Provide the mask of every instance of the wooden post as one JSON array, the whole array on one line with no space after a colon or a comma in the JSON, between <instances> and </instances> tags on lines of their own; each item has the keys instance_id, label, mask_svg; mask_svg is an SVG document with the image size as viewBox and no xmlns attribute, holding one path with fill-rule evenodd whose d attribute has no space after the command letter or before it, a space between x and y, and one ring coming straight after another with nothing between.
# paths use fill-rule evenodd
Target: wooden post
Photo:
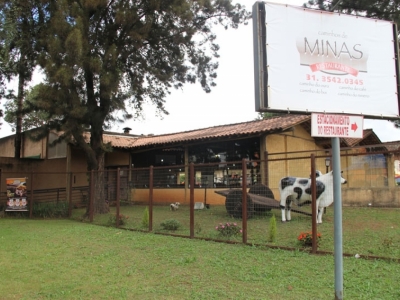
<instances>
[{"instance_id":1,"label":"wooden post","mask_svg":"<svg viewBox=\"0 0 400 300\"><path fill-rule=\"evenodd\" d=\"M265 181L263 182L268 188L269 186L269 162L268 151L265 151L264 154L264 169ZM261 170L260 171L261 173Z\"/></svg>"},{"instance_id":2,"label":"wooden post","mask_svg":"<svg viewBox=\"0 0 400 300\"><path fill-rule=\"evenodd\" d=\"M34 185L33 178L33 172L31 172L30 175L31 186L30 193L29 210L29 217L32 218L33 214L33 204L34 200L33 191L34 187L33 183Z\"/></svg>"},{"instance_id":3,"label":"wooden post","mask_svg":"<svg viewBox=\"0 0 400 300\"><path fill-rule=\"evenodd\" d=\"M194 176L195 178L194 171L194 164L192 163L190 163L190 238L194 238Z\"/></svg>"},{"instance_id":4,"label":"wooden post","mask_svg":"<svg viewBox=\"0 0 400 300\"><path fill-rule=\"evenodd\" d=\"M116 185L116 227L119 228L120 222L120 168L117 168ZM110 170L109 172L111 172Z\"/></svg>"},{"instance_id":5,"label":"wooden post","mask_svg":"<svg viewBox=\"0 0 400 300\"><path fill-rule=\"evenodd\" d=\"M91 170L90 175L90 190L89 207L89 218L90 222L93 222L94 208L94 172L95 171Z\"/></svg>"},{"instance_id":6,"label":"wooden post","mask_svg":"<svg viewBox=\"0 0 400 300\"><path fill-rule=\"evenodd\" d=\"M244 244L247 243L247 209L248 211L247 202L247 169L246 160L242 158L242 240Z\"/></svg>"},{"instance_id":7,"label":"wooden post","mask_svg":"<svg viewBox=\"0 0 400 300\"><path fill-rule=\"evenodd\" d=\"M66 194L69 205L68 208L68 216L71 217L72 215L72 177L73 175L71 171L69 174L69 176L67 182L67 190Z\"/></svg>"},{"instance_id":8,"label":"wooden post","mask_svg":"<svg viewBox=\"0 0 400 300\"><path fill-rule=\"evenodd\" d=\"M149 231L152 231L153 215L153 178L154 170L153 166L150 166L149 183Z\"/></svg>"}]
</instances>

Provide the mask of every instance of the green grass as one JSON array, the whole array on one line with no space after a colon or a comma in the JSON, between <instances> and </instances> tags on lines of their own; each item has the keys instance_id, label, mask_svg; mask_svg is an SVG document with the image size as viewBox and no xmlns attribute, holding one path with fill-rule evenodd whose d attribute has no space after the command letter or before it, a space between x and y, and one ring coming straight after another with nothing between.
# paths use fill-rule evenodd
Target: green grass
<instances>
[{"instance_id":1,"label":"green grass","mask_svg":"<svg viewBox=\"0 0 400 300\"><path fill-rule=\"evenodd\" d=\"M389 258L400 258L400 209L376 208L343 207L343 252L352 255L358 254L369 256L379 256ZM296 238L302 231L312 231L311 217L292 212L292 222L280 223L280 210L271 210L248 220L248 243L299 248L303 247ZM215 228L219 223L234 222L241 226L241 219L233 219L227 213L224 206L211 206L211 209L196 210L194 216L194 231L195 237L199 237L215 239L228 239L219 235ZM175 219L182 225L178 230L169 233L190 236L190 214L189 207L182 205L178 211L170 211L168 206L154 206L153 217L153 232L167 232L162 229L161 223L166 220ZM334 252L334 221L333 208L329 207L323 217L323 223L318 226L317 231L321 233L322 237L318 250ZM145 205L121 206L120 213L128 217L123 228L138 229L143 229L142 222ZM274 243L269 242L269 233L270 219L274 213L277 220L277 237ZM108 225L109 215L96 215L93 224ZM82 210L74 210L74 219L79 219L83 212ZM243 239L239 236L228 238L239 242ZM111 214L115 214L115 208L111 208Z\"/></svg>"},{"instance_id":2,"label":"green grass","mask_svg":"<svg viewBox=\"0 0 400 300\"><path fill-rule=\"evenodd\" d=\"M255 246L235 245L130 231L67 220L31 220L7 217L0 219L0 283L0 299L286 299L334 299L334 258L330 256L311 255L304 252L278 250ZM399 299L400 264L386 261L357 259L353 257L344 257L344 299Z\"/></svg>"}]
</instances>

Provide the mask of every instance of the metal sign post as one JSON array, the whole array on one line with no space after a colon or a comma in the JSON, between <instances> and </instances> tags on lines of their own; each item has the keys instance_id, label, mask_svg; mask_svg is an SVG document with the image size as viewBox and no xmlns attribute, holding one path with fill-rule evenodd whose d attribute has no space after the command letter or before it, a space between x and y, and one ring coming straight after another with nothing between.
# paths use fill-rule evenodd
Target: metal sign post
<instances>
[{"instance_id":1,"label":"metal sign post","mask_svg":"<svg viewBox=\"0 0 400 300\"><path fill-rule=\"evenodd\" d=\"M255 108L257 112L275 112L301 114L311 114L312 137L327 137L332 139L332 146L334 206L335 278L335 299L343 299L342 215L340 152L339 138L363 138L363 117L369 117L375 119L400 119L400 95L399 90L400 72L397 25L393 22L311 9L283 4L258 1L253 5L253 34L255 89ZM337 49L336 44L342 47Z\"/></svg>"},{"instance_id":2,"label":"metal sign post","mask_svg":"<svg viewBox=\"0 0 400 300\"><path fill-rule=\"evenodd\" d=\"M333 172L333 181L334 213L334 251L335 273L335 300L339 300L343 299L343 254L342 231L342 209L341 186L341 178L340 155L340 144L339 137L332 137L332 150Z\"/></svg>"}]
</instances>

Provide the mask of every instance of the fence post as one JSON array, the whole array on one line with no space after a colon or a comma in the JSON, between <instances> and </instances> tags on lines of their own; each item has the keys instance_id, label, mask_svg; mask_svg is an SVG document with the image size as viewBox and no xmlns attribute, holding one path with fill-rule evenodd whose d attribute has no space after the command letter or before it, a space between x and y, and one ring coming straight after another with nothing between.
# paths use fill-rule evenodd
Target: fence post
<instances>
[{"instance_id":1,"label":"fence post","mask_svg":"<svg viewBox=\"0 0 400 300\"><path fill-rule=\"evenodd\" d=\"M268 151L265 151L264 154L264 170L265 182L263 182L268 188L269 186L269 162ZM261 166L261 163L260 164ZM261 170L260 171L261 173Z\"/></svg>"},{"instance_id":2,"label":"fence post","mask_svg":"<svg viewBox=\"0 0 400 300\"><path fill-rule=\"evenodd\" d=\"M72 215L72 177L73 175L71 171L69 174L69 177L67 189L68 189L67 196L69 205L68 208L68 216L71 217Z\"/></svg>"},{"instance_id":3,"label":"fence post","mask_svg":"<svg viewBox=\"0 0 400 300\"><path fill-rule=\"evenodd\" d=\"M242 240L244 244L247 243L247 209L248 211L247 202L247 169L246 160L242 158Z\"/></svg>"},{"instance_id":4,"label":"fence post","mask_svg":"<svg viewBox=\"0 0 400 300\"><path fill-rule=\"evenodd\" d=\"M90 189L89 206L89 218L90 222L93 222L94 208L94 172L95 171L91 170L90 175Z\"/></svg>"},{"instance_id":5,"label":"fence post","mask_svg":"<svg viewBox=\"0 0 400 300\"><path fill-rule=\"evenodd\" d=\"M317 226L316 221L317 215L316 198L316 174L315 159L315 155L311 153L311 181L312 211L312 249L311 253L316 254L317 248Z\"/></svg>"},{"instance_id":6,"label":"fence post","mask_svg":"<svg viewBox=\"0 0 400 300\"><path fill-rule=\"evenodd\" d=\"M119 228L120 222L120 168L117 168L116 185L116 227Z\"/></svg>"},{"instance_id":7,"label":"fence post","mask_svg":"<svg viewBox=\"0 0 400 300\"><path fill-rule=\"evenodd\" d=\"M153 166L150 166L149 183L149 231L152 231L153 219L153 180L154 170Z\"/></svg>"},{"instance_id":8,"label":"fence post","mask_svg":"<svg viewBox=\"0 0 400 300\"><path fill-rule=\"evenodd\" d=\"M190 187L190 238L193 238L194 236L194 166L193 162L191 163L190 164L190 173L189 177Z\"/></svg>"},{"instance_id":9,"label":"fence post","mask_svg":"<svg viewBox=\"0 0 400 300\"><path fill-rule=\"evenodd\" d=\"M30 196L31 200L29 202L29 208L30 206L29 213L29 217L32 218L33 214L33 207L34 197L33 190L34 186L33 177L33 172L31 172L30 175L31 179L30 182L31 180L31 185Z\"/></svg>"}]
</instances>

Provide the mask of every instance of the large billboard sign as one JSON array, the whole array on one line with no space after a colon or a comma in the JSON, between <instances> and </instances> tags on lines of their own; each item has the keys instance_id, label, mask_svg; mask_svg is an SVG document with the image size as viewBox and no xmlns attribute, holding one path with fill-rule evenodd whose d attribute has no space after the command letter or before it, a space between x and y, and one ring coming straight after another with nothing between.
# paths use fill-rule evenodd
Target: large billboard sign
<instances>
[{"instance_id":1,"label":"large billboard sign","mask_svg":"<svg viewBox=\"0 0 400 300\"><path fill-rule=\"evenodd\" d=\"M350 15L340 14L268 2L256 2L253 6L255 86L256 111L274 111L309 114L313 112L360 115L371 118L399 119L398 70L397 31L395 25L391 22Z\"/></svg>"}]
</instances>

